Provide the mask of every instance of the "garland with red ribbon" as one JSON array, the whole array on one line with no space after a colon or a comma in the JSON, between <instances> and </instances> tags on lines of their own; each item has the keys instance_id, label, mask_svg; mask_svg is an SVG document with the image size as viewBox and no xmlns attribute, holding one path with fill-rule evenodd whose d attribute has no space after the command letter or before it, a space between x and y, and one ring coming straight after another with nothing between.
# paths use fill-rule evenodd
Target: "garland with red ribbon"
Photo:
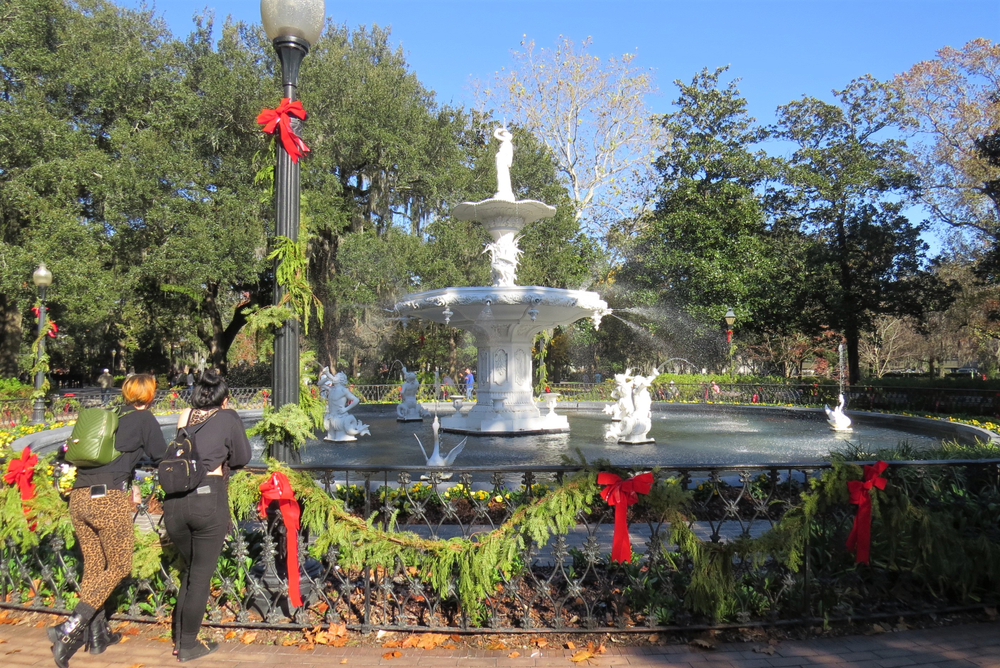
<instances>
[{"instance_id":1,"label":"garland with red ribbon","mask_svg":"<svg viewBox=\"0 0 1000 668\"><path fill-rule=\"evenodd\" d=\"M58 328L54 320L48 319L47 321L51 326L47 333L49 337L53 338L57 338ZM36 320L40 317L40 309L37 305L31 308Z\"/></svg>"},{"instance_id":2,"label":"garland with red ribbon","mask_svg":"<svg viewBox=\"0 0 1000 668\"><path fill-rule=\"evenodd\" d=\"M864 465L863 481L847 481L850 503L858 505L857 512L846 545L849 550L856 551L856 563L869 563L869 556L871 532L871 515L872 511L871 492L872 488L884 489L888 481L879 475L889 466L885 461L878 461L872 466Z\"/></svg>"},{"instance_id":3,"label":"garland with red ribbon","mask_svg":"<svg viewBox=\"0 0 1000 668\"><path fill-rule=\"evenodd\" d=\"M307 115L300 101L293 101L289 98L283 98L279 106L274 109L265 109L257 116L256 123L265 126L261 129L266 133L273 134L280 128L280 137L282 144L294 163L310 150L303 141L293 130L291 124L291 116L304 121Z\"/></svg>"},{"instance_id":4,"label":"garland with red ribbon","mask_svg":"<svg viewBox=\"0 0 1000 668\"><path fill-rule=\"evenodd\" d=\"M26 446L22 451L20 458L11 459L8 463L6 471L3 476L3 480L8 484L17 486L21 497L23 511L26 516L29 512L26 502L35 496L35 486L33 482L34 471L38 461L38 456L30 452L30 447ZM36 525L32 524L29 530L34 531Z\"/></svg>"},{"instance_id":5,"label":"garland with red ribbon","mask_svg":"<svg viewBox=\"0 0 1000 668\"><path fill-rule=\"evenodd\" d=\"M638 501L638 494L648 494L654 482L653 473L647 472L624 480L614 473L600 472L597 478L597 484L606 486L600 492L602 497L607 503L615 508L615 524L611 557L613 561L631 563L631 546L627 520L627 508Z\"/></svg>"},{"instance_id":6,"label":"garland with red ribbon","mask_svg":"<svg viewBox=\"0 0 1000 668\"><path fill-rule=\"evenodd\" d=\"M266 509L272 502L277 501L278 505L286 531L286 562L289 590L289 600L292 606L301 607L300 580L298 556L298 542L297 537L300 524L300 509L299 504L294 497L294 492L286 475L280 472L276 471L259 486L261 496L258 506L258 511L261 517L266 517Z\"/></svg>"}]
</instances>

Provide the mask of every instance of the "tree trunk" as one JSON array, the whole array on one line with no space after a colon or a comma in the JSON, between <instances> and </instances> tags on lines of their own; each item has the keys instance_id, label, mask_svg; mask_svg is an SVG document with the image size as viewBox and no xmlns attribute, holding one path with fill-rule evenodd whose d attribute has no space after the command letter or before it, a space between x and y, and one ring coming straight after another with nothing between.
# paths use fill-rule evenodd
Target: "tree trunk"
<instances>
[{"instance_id":1,"label":"tree trunk","mask_svg":"<svg viewBox=\"0 0 1000 668\"><path fill-rule=\"evenodd\" d=\"M16 377L18 373L18 358L23 334L22 327L22 317L15 300L0 293L0 377Z\"/></svg>"}]
</instances>

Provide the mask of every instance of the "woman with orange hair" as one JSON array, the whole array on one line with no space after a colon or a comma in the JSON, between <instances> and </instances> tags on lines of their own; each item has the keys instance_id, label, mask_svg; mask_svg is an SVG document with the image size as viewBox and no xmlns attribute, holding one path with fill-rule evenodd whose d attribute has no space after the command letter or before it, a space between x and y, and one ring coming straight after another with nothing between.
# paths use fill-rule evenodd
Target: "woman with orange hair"
<instances>
[{"instance_id":1,"label":"woman with orange hair","mask_svg":"<svg viewBox=\"0 0 1000 668\"><path fill-rule=\"evenodd\" d=\"M126 405L121 413L115 439L116 458L104 465L79 469L70 496L70 515L83 557L83 574L79 601L68 620L47 630L53 644L52 651L57 667L67 668L69 659L87 642L91 654L101 654L108 645L120 642L121 636L110 632L105 607L113 591L131 571L134 541L132 508L130 502L131 484L137 464L145 457L157 462L162 459L167 446L158 422L148 409L155 396L156 380L152 375L140 374L126 378L122 388L122 397Z\"/></svg>"}]
</instances>

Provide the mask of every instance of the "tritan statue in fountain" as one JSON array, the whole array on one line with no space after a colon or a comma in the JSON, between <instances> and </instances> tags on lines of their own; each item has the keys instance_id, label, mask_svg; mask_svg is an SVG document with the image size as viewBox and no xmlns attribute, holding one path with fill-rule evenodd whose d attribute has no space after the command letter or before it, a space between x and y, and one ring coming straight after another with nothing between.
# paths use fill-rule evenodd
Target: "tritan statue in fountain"
<instances>
[{"instance_id":1,"label":"tritan statue in fountain","mask_svg":"<svg viewBox=\"0 0 1000 668\"><path fill-rule=\"evenodd\" d=\"M612 392L611 398L617 401L613 404L609 404L605 405L603 412L612 416L612 421L616 422L621 420L623 414L631 414L634 410L632 396L633 389L632 384L631 369L627 369L624 374L615 374L616 387Z\"/></svg>"},{"instance_id":2,"label":"tritan statue in fountain","mask_svg":"<svg viewBox=\"0 0 1000 668\"><path fill-rule=\"evenodd\" d=\"M357 436L370 434L368 426L348 413L361 401L347 388L347 377L343 372L331 373L328 367L324 367L317 382L320 388L320 396L327 400L327 408L324 420L324 425L328 433L324 440L334 442L348 442L357 440Z\"/></svg>"},{"instance_id":3,"label":"tritan statue in fountain","mask_svg":"<svg viewBox=\"0 0 1000 668\"><path fill-rule=\"evenodd\" d=\"M407 370L405 366L402 368L404 380L400 389L401 401L397 406L397 421L405 422L416 421L421 421L426 417L430 417L430 413L422 408L417 401L417 395L420 385L415 372Z\"/></svg>"},{"instance_id":4,"label":"tritan statue in fountain","mask_svg":"<svg viewBox=\"0 0 1000 668\"><path fill-rule=\"evenodd\" d=\"M516 198L511 185L511 170L514 153L511 132L500 126L492 135L500 143L496 154L497 188L493 197L481 201L460 203L452 211L453 219L480 223L492 237L485 249L490 258L492 285L441 288L408 295L395 305L395 310L401 318L415 317L468 331L474 336L478 353L475 374L477 385L475 406L441 418L441 430L468 434L515 435L569 431L568 418L555 412L552 393L545 398L550 410L543 414L533 392L532 348L535 338L540 332L590 317L596 327L610 311L605 301L595 292L516 284L520 251L517 245L522 228L556 216L556 208L539 201Z\"/></svg>"},{"instance_id":5,"label":"tritan statue in fountain","mask_svg":"<svg viewBox=\"0 0 1000 668\"><path fill-rule=\"evenodd\" d=\"M628 402L623 402L619 398L619 404L622 408L619 422L610 424L606 429L605 436L605 441L629 444L640 444L656 442L647 436L652 424L651 406L652 401L649 388L659 373L655 368L649 376L636 375L629 380L627 372L623 376L623 382L619 385L621 395L629 394L628 390L631 390ZM616 381L620 378L616 374ZM630 381L631 387L627 387Z\"/></svg>"}]
</instances>

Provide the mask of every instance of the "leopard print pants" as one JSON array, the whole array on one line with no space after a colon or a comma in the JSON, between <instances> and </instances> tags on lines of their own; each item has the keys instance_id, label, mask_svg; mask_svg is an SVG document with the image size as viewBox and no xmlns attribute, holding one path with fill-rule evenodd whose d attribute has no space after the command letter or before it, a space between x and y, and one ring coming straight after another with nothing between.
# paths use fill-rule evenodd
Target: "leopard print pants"
<instances>
[{"instance_id":1,"label":"leopard print pants","mask_svg":"<svg viewBox=\"0 0 1000 668\"><path fill-rule=\"evenodd\" d=\"M121 490L109 490L104 498L90 498L90 488L79 488L70 491L70 515L83 557L83 575L79 600L99 611L119 583L131 573L134 542L133 517L129 494Z\"/></svg>"}]
</instances>

